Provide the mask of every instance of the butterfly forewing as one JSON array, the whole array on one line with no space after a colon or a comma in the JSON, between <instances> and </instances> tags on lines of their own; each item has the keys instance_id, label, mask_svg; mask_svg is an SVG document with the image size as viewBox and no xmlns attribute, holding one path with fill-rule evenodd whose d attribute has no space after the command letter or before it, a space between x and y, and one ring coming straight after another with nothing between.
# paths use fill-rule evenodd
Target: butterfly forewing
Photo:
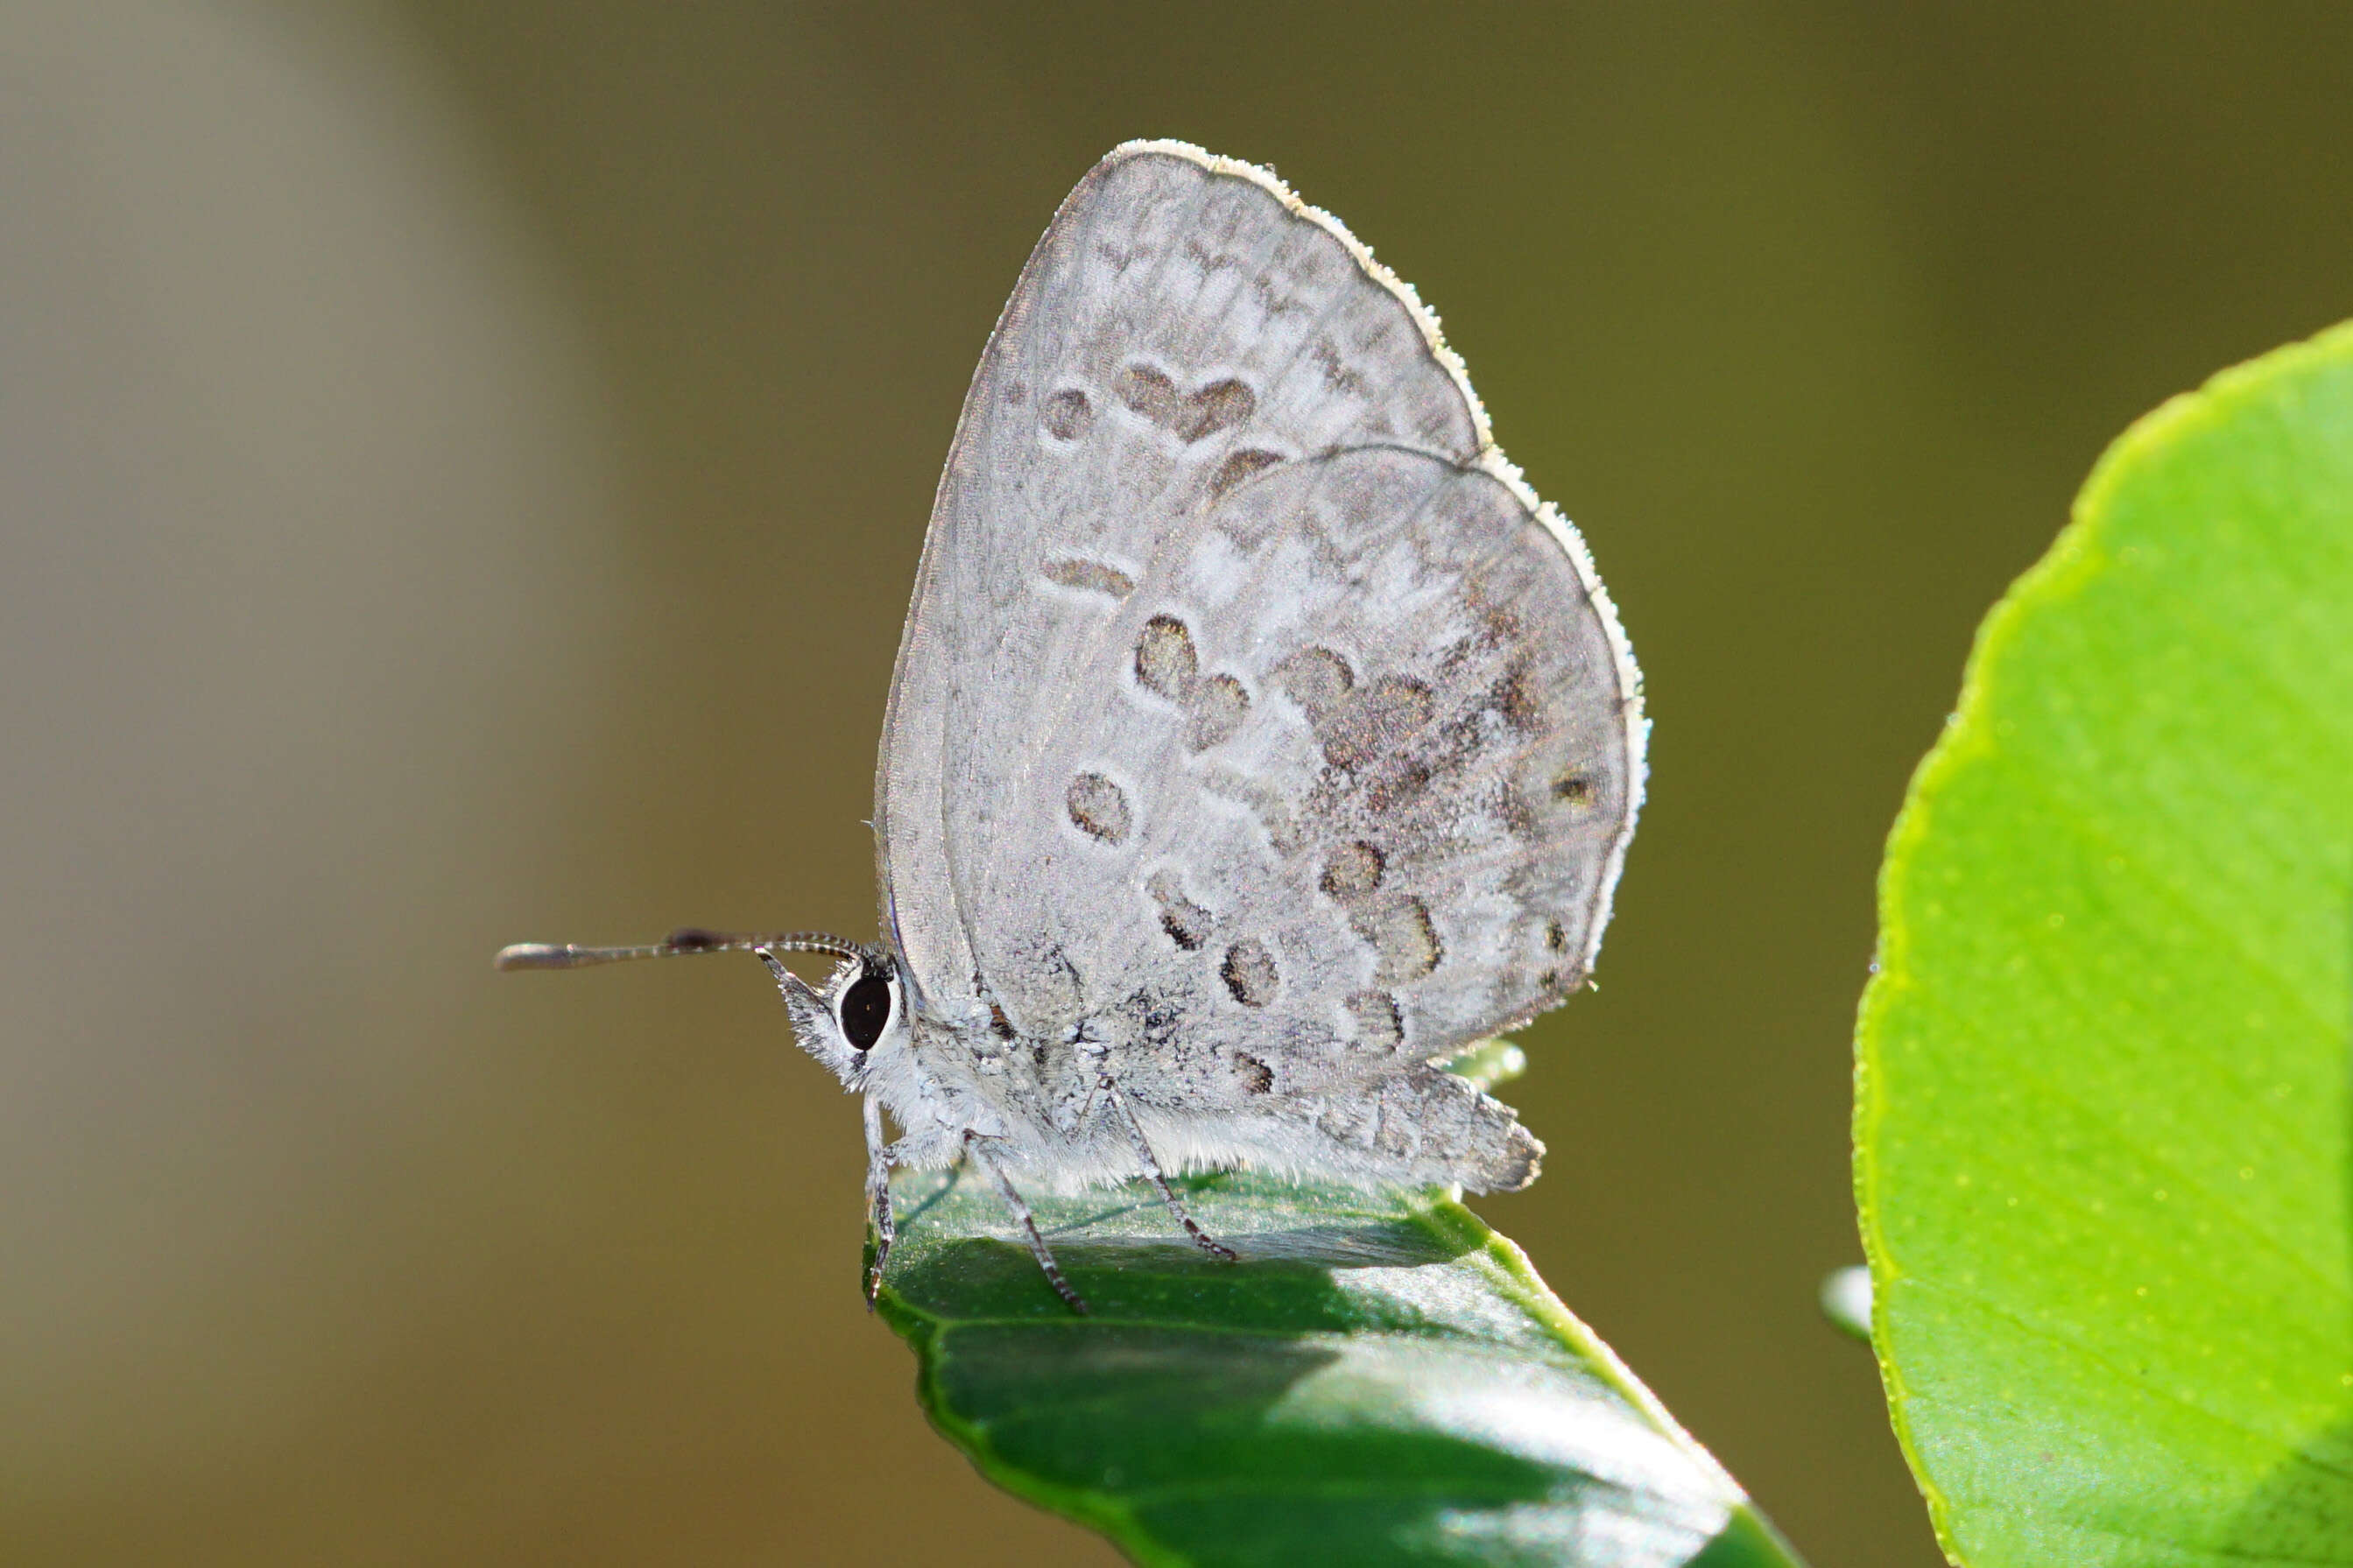
<instances>
[{"instance_id":1,"label":"butterfly forewing","mask_svg":"<svg viewBox=\"0 0 2353 1568\"><path fill-rule=\"evenodd\" d=\"M1206 1109L1402 1073L1553 1004L1582 979L1598 942L1641 788L1641 730L1630 659L1572 535L1537 506L1489 442L1477 405L1426 314L1338 228L1257 171L1169 144L1132 144L1103 161L1073 193L1028 264L974 381L937 500L893 690L877 787L883 893L919 994L937 1017L1001 1016L1025 1038L1095 1049L1140 1101Z\"/></svg>"}]
</instances>

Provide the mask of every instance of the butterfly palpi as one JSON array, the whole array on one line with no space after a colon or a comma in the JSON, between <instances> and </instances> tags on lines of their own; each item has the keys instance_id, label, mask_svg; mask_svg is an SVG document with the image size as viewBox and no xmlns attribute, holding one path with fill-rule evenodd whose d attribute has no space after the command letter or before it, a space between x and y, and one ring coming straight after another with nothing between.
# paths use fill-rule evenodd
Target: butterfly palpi
<instances>
[{"instance_id":1,"label":"butterfly palpi","mask_svg":"<svg viewBox=\"0 0 2353 1568\"><path fill-rule=\"evenodd\" d=\"M1441 1064L1567 999L1590 972L1641 798L1646 730L1630 648L1579 537L1506 462L1434 317L1334 218L1303 204L1269 172L1171 142L1118 147L1079 182L1030 257L980 360L938 489L892 688L876 777L881 941L682 931L649 948L514 947L501 967L571 967L623 957L750 949L772 969L800 1046L864 1099L875 1257L866 1282L871 1304L892 1241L891 1170L966 1164L1002 1193L1053 1289L1082 1312L1020 1195L1145 1178L1200 1247L1231 1258L1189 1217L1166 1173L1242 1166L1358 1185L1515 1190L1534 1179L1543 1147L1503 1105ZM830 953L839 963L820 986L786 970L780 952Z\"/></svg>"}]
</instances>

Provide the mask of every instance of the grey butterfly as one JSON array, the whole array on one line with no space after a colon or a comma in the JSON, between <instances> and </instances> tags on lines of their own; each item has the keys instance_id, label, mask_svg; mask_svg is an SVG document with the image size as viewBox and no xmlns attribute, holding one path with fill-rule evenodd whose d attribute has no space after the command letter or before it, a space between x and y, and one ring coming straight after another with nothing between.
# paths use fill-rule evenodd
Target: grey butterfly
<instances>
[{"instance_id":1,"label":"grey butterfly","mask_svg":"<svg viewBox=\"0 0 2353 1568\"><path fill-rule=\"evenodd\" d=\"M1145 1178L1199 1246L1232 1257L1188 1217L1166 1173L1242 1166L1367 1186L1434 1184L1510 1191L1533 1180L1543 1148L1507 1109L1440 1064L1567 999L1592 966L1641 798L1646 731L1631 655L1580 538L1504 459L1437 320L1334 218L1303 203L1269 172L1175 142L1131 142L1081 180L1030 256L975 374L936 497L895 672L876 776L882 942L681 931L652 948L511 947L502 967L570 967L622 957L751 948L771 967L800 1046L864 1098L877 1292L893 1234L887 1177L894 1167L971 1166L1003 1194L1052 1287L1083 1312L1019 1195ZM821 986L797 978L776 953L825 952L839 962Z\"/></svg>"}]
</instances>

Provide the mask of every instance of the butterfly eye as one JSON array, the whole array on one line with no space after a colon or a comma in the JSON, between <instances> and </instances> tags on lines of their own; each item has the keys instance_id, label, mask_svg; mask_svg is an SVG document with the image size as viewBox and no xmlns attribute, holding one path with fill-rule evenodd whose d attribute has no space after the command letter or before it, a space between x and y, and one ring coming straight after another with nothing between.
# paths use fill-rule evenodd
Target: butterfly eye
<instances>
[{"instance_id":1,"label":"butterfly eye","mask_svg":"<svg viewBox=\"0 0 2353 1568\"><path fill-rule=\"evenodd\" d=\"M871 1047L881 1037L890 1019L892 1005L892 987L887 980L870 972L850 984L842 994L837 1005L837 1016L844 1035L853 1048L862 1052Z\"/></svg>"}]
</instances>

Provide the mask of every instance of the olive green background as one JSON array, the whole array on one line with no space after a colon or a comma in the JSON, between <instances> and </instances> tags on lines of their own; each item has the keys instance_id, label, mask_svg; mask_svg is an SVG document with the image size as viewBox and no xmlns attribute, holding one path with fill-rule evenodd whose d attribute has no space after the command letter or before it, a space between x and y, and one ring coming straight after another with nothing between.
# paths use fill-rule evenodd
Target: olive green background
<instances>
[{"instance_id":1,"label":"olive green background","mask_svg":"<svg viewBox=\"0 0 2353 1568\"><path fill-rule=\"evenodd\" d=\"M1275 166L1357 230L1442 313L1512 456L1586 531L1649 675L1655 778L1594 994L1535 1027L1516 1101L1554 1152L1534 1190L1481 1205L1822 1568L1936 1561L1867 1354L1820 1321L1817 1280L1858 1256L1847 1168L1849 1030L1872 945L1872 874L1906 774L1942 721L1976 618L2048 541L2097 450L2133 416L2221 365L2353 314L2353 13L2335 5L799 8L778 5L0 1L0 1539L11 1562L1101 1563L1103 1547L988 1491L920 1422L907 1352L858 1305L858 1118L789 1039L756 966L719 960L560 977L491 973L502 941L644 939L681 921L872 930L871 758L929 496L971 365L1028 247L1091 159L1130 135L1178 135Z\"/></svg>"}]
</instances>

